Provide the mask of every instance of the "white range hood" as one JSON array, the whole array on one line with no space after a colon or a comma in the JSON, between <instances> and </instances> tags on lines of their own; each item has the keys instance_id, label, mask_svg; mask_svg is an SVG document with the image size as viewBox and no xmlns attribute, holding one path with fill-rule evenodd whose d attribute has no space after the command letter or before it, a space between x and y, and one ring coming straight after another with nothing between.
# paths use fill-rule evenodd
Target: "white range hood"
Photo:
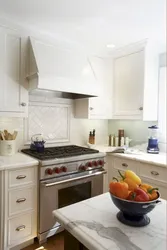
<instances>
[{"instance_id":1,"label":"white range hood","mask_svg":"<svg viewBox=\"0 0 167 250\"><path fill-rule=\"evenodd\" d=\"M73 50L68 50L63 48L59 48L54 45L44 43L31 37L29 40L29 63L28 61L29 68L29 72L27 78L29 81L30 90L34 90L38 89L55 91L65 93L72 94L70 98L78 98L98 96L100 90L99 85L94 72L93 67L90 60L85 54L77 52Z\"/></svg>"}]
</instances>

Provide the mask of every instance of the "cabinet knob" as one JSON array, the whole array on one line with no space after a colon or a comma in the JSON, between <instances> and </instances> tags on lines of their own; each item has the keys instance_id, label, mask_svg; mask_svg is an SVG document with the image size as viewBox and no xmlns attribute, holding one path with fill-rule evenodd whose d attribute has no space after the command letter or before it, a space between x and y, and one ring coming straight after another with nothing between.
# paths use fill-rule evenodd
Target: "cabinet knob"
<instances>
[{"instance_id":1,"label":"cabinet knob","mask_svg":"<svg viewBox=\"0 0 167 250\"><path fill-rule=\"evenodd\" d=\"M18 227L17 226L16 231L21 231L25 229L27 227L24 225L22 225Z\"/></svg>"},{"instance_id":2,"label":"cabinet knob","mask_svg":"<svg viewBox=\"0 0 167 250\"><path fill-rule=\"evenodd\" d=\"M17 179L22 179L26 178L26 175L20 175L15 178Z\"/></svg>"},{"instance_id":3,"label":"cabinet knob","mask_svg":"<svg viewBox=\"0 0 167 250\"><path fill-rule=\"evenodd\" d=\"M128 164L124 163L122 163L123 168L124 167L128 167Z\"/></svg>"},{"instance_id":4,"label":"cabinet knob","mask_svg":"<svg viewBox=\"0 0 167 250\"><path fill-rule=\"evenodd\" d=\"M140 107L139 110L142 111L143 109L143 107Z\"/></svg>"},{"instance_id":5,"label":"cabinet knob","mask_svg":"<svg viewBox=\"0 0 167 250\"><path fill-rule=\"evenodd\" d=\"M88 109L92 110L95 108L91 107Z\"/></svg>"},{"instance_id":6,"label":"cabinet knob","mask_svg":"<svg viewBox=\"0 0 167 250\"><path fill-rule=\"evenodd\" d=\"M20 105L24 107L28 104L25 103L23 101Z\"/></svg>"},{"instance_id":7,"label":"cabinet knob","mask_svg":"<svg viewBox=\"0 0 167 250\"><path fill-rule=\"evenodd\" d=\"M26 198L19 198L21 199L17 199L16 202L19 203L27 201L26 200Z\"/></svg>"},{"instance_id":8,"label":"cabinet knob","mask_svg":"<svg viewBox=\"0 0 167 250\"><path fill-rule=\"evenodd\" d=\"M156 171L151 171L151 174L155 176L158 176L160 174Z\"/></svg>"}]
</instances>

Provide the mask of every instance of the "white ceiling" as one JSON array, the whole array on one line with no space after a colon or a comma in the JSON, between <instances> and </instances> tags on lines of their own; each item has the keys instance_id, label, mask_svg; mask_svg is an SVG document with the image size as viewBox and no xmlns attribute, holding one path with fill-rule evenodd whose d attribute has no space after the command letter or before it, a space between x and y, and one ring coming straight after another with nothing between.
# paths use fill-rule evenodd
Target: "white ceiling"
<instances>
[{"instance_id":1,"label":"white ceiling","mask_svg":"<svg viewBox=\"0 0 167 250\"><path fill-rule=\"evenodd\" d=\"M115 48L147 38L155 40L164 46L166 42L166 0L0 0L0 15L9 19L28 28L37 30L52 37L80 44L94 53L109 55L111 50L105 46L110 43L115 44Z\"/></svg>"}]
</instances>

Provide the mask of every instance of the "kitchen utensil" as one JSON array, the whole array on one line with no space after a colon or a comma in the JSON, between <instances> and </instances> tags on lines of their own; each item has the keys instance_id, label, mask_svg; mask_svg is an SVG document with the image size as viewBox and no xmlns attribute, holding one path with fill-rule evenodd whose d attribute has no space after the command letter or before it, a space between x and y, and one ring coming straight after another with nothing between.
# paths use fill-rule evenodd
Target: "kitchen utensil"
<instances>
[{"instance_id":1,"label":"kitchen utensil","mask_svg":"<svg viewBox=\"0 0 167 250\"><path fill-rule=\"evenodd\" d=\"M5 140L5 137L3 131L0 132L0 133L3 140Z\"/></svg>"},{"instance_id":2,"label":"kitchen utensil","mask_svg":"<svg viewBox=\"0 0 167 250\"><path fill-rule=\"evenodd\" d=\"M120 210L117 214L117 219L124 224L131 226L138 227L140 227L148 225L150 223L150 219L146 214L152 211L155 207L157 205L161 203L160 199L159 201L160 195L158 191L158 197L156 200L145 202L140 202L132 201L121 199L117 197L110 193L110 196L112 200L116 207Z\"/></svg>"},{"instance_id":3,"label":"kitchen utensil","mask_svg":"<svg viewBox=\"0 0 167 250\"><path fill-rule=\"evenodd\" d=\"M34 151L41 152L39 153L44 152L44 148L45 140L44 142L43 138L41 134L36 134L31 137L31 142L30 149Z\"/></svg>"},{"instance_id":4,"label":"kitchen utensil","mask_svg":"<svg viewBox=\"0 0 167 250\"><path fill-rule=\"evenodd\" d=\"M155 125L148 127L149 133L148 142L147 151L148 153L157 154L159 153L158 140L158 127Z\"/></svg>"},{"instance_id":5,"label":"kitchen utensil","mask_svg":"<svg viewBox=\"0 0 167 250\"><path fill-rule=\"evenodd\" d=\"M14 131L12 138L13 136L13 140L15 140L17 136L18 132L16 131Z\"/></svg>"},{"instance_id":6,"label":"kitchen utensil","mask_svg":"<svg viewBox=\"0 0 167 250\"><path fill-rule=\"evenodd\" d=\"M7 156L14 155L16 152L16 147L15 140L1 140L0 143L0 155Z\"/></svg>"}]
</instances>

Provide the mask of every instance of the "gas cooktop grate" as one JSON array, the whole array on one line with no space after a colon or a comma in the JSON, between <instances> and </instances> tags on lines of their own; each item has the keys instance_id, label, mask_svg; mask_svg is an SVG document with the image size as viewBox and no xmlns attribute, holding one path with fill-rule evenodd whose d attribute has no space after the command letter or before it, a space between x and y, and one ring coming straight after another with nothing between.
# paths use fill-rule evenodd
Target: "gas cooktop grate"
<instances>
[{"instance_id":1,"label":"gas cooktop grate","mask_svg":"<svg viewBox=\"0 0 167 250\"><path fill-rule=\"evenodd\" d=\"M58 158L62 158L76 156L84 155L89 154L99 153L99 151L97 150L87 148L74 145L70 145L70 146L50 147L46 148L45 147L44 152L40 153L36 151L30 149L26 149L20 150L24 153L36 158L40 160L48 160Z\"/></svg>"}]
</instances>

